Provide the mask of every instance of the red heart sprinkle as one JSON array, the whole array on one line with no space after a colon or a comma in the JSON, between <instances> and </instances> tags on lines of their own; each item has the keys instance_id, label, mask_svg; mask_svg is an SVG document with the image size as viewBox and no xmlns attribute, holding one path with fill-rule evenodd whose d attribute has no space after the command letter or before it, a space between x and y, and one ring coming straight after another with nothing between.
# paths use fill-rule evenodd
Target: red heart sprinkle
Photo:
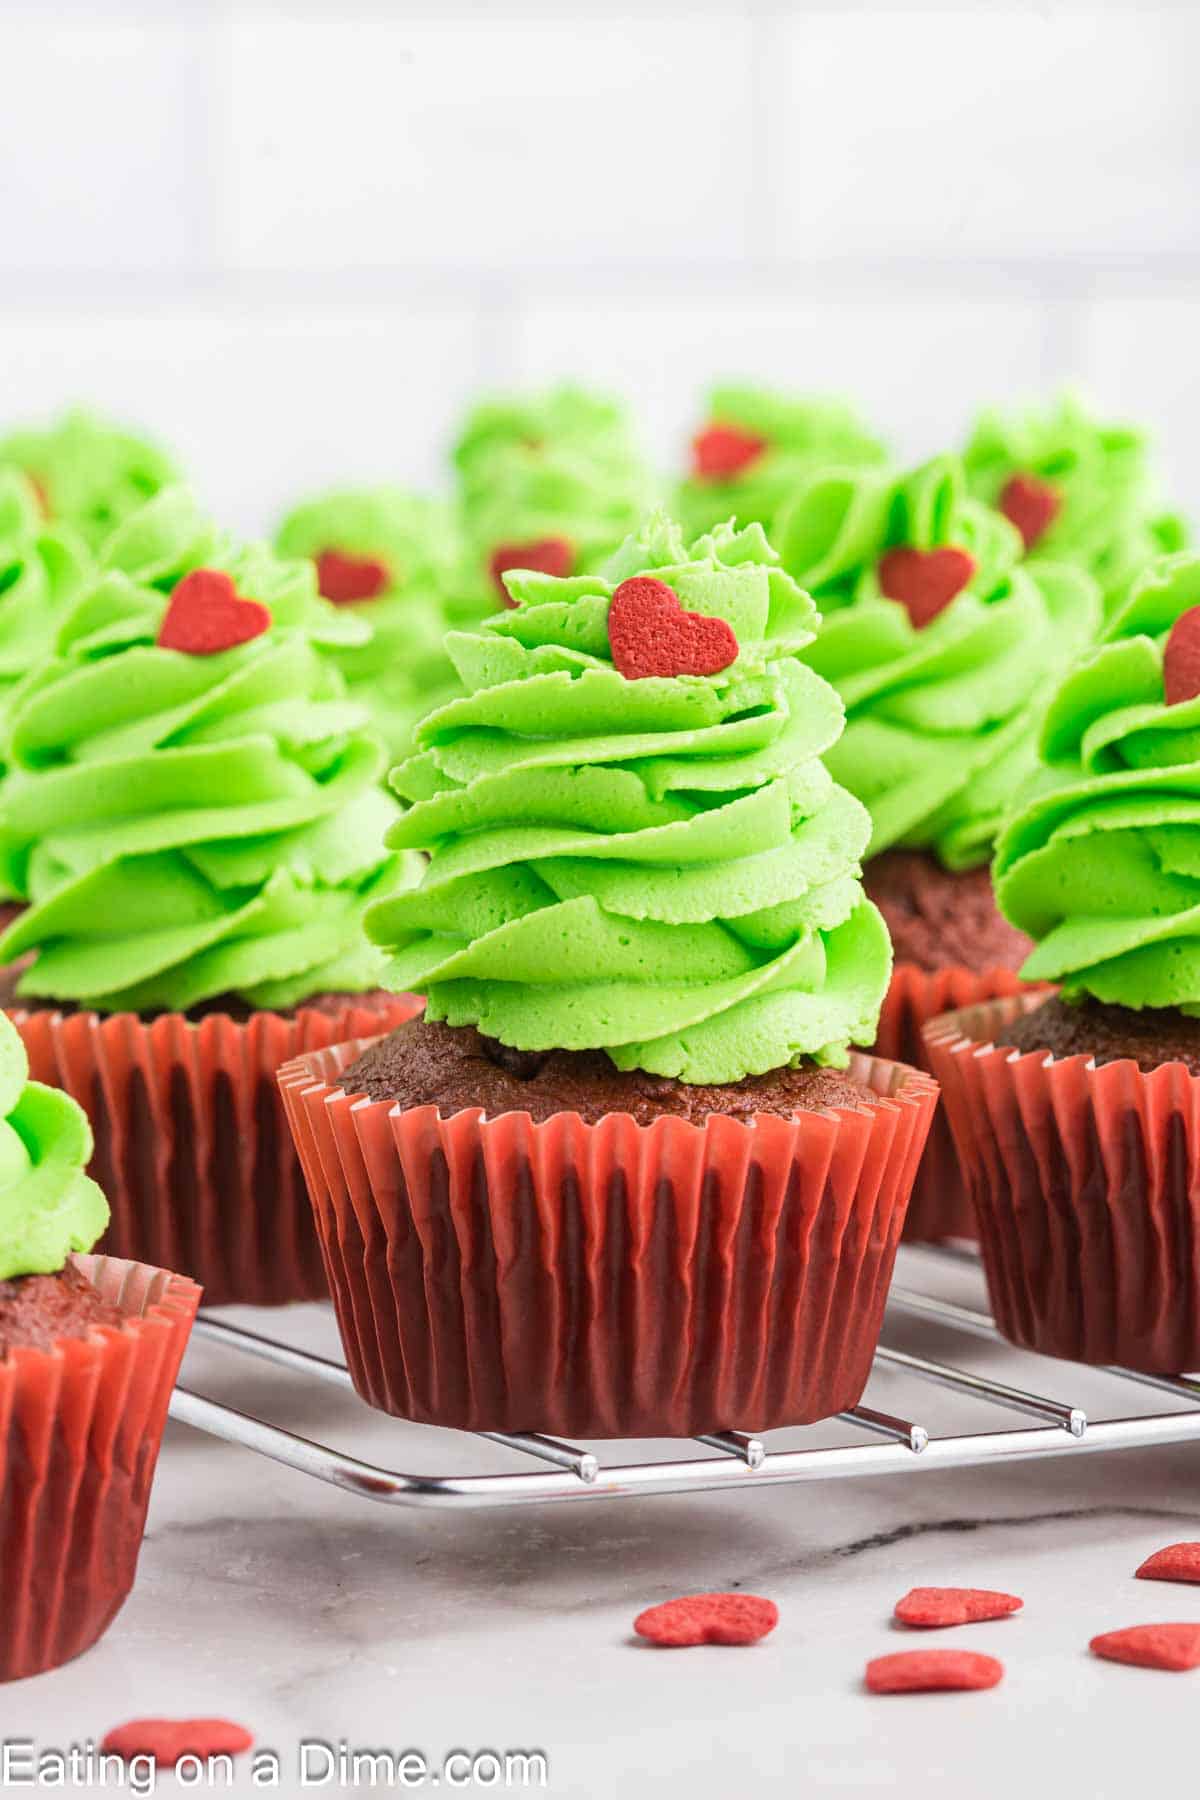
<instances>
[{"instance_id":1,"label":"red heart sprinkle","mask_svg":"<svg viewBox=\"0 0 1200 1800\"><path fill-rule=\"evenodd\" d=\"M608 616L608 635L614 666L627 679L714 674L734 663L740 650L733 629L724 619L682 610L677 594L666 583L653 577L639 576L622 581L611 598Z\"/></svg>"},{"instance_id":2,"label":"red heart sprinkle","mask_svg":"<svg viewBox=\"0 0 1200 1800\"><path fill-rule=\"evenodd\" d=\"M1026 550L1031 549L1042 537L1059 514L1062 502L1058 492L1046 482L1027 474L1015 474L1005 485L999 499L999 510L1020 532Z\"/></svg>"},{"instance_id":3,"label":"red heart sprinkle","mask_svg":"<svg viewBox=\"0 0 1200 1800\"><path fill-rule=\"evenodd\" d=\"M1164 697L1167 705L1176 705L1200 695L1200 605L1181 614L1172 627L1166 642L1163 661Z\"/></svg>"},{"instance_id":4,"label":"red heart sprinkle","mask_svg":"<svg viewBox=\"0 0 1200 1800\"><path fill-rule=\"evenodd\" d=\"M885 596L904 605L915 628L920 629L927 625L965 589L977 571L977 561L964 548L946 545L925 552L905 545L886 551L878 565L880 587Z\"/></svg>"},{"instance_id":5,"label":"red heart sprinkle","mask_svg":"<svg viewBox=\"0 0 1200 1800\"><path fill-rule=\"evenodd\" d=\"M735 426L713 423L699 432L692 440L693 472L698 480L717 482L732 479L756 461L768 447L768 439L744 431Z\"/></svg>"},{"instance_id":6,"label":"red heart sprinkle","mask_svg":"<svg viewBox=\"0 0 1200 1800\"><path fill-rule=\"evenodd\" d=\"M214 654L251 640L269 630L272 621L269 609L260 602L239 597L232 578L224 571L200 568L183 577L174 589L156 639L158 646L196 655Z\"/></svg>"},{"instance_id":7,"label":"red heart sprinkle","mask_svg":"<svg viewBox=\"0 0 1200 1800\"><path fill-rule=\"evenodd\" d=\"M865 1679L867 1688L871 1693L884 1694L928 1691L979 1690L994 1687L1001 1681L1005 1669L1000 1661L988 1655L954 1650L926 1650L894 1653L876 1658L867 1664Z\"/></svg>"},{"instance_id":8,"label":"red heart sprinkle","mask_svg":"<svg viewBox=\"0 0 1200 1800\"><path fill-rule=\"evenodd\" d=\"M894 1610L896 1618L907 1625L920 1628L944 1627L1003 1618L1021 1609L1023 1602L1020 1598L1003 1592L965 1588L918 1587L913 1589L897 1603Z\"/></svg>"},{"instance_id":9,"label":"red heart sprinkle","mask_svg":"<svg viewBox=\"0 0 1200 1800\"><path fill-rule=\"evenodd\" d=\"M1200 1542L1183 1542L1160 1549L1143 1562L1136 1571L1136 1578L1189 1583L1200 1583Z\"/></svg>"},{"instance_id":10,"label":"red heart sprinkle","mask_svg":"<svg viewBox=\"0 0 1200 1800\"><path fill-rule=\"evenodd\" d=\"M315 558L319 591L323 597L335 604L347 604L376 598L392 584L389 570L383 562L369 558L358 558L331 548L323 551Z\"/></svg>"},{"instance_id":11,"label":"red heart sprinkle","mask_svg":"<svg viewBox=\"0 0 1200 1800\"><path fill-rule=\"evenodd\" d=\"M637 1634L662 1647L679 1647L709 1644L726 1645L749 1645L770 1634L778 1622L778 1607L771 1601L755 1595L736 1593L712 1593L674 1599L650 1608L640 1614L633 1624Z\"/></svg>"},{"instance_id":12,"label":"red heart sprinkle","mask_svg":"<svg viewBox=\"0 0 1200 1800\"><path fill-rule=\"evenodd\" d=\"M159 1768L174 1767L185 1754L203 1760L219 1754L236 1755L249 1749L254 1742L252 1734L240 1726L224 1719L196 1719L178 1720L149 1718L131 1721L108 1732L100 1745L101 1751L130 1760L137 1756L149 1757Z\"/></svg>"},{"instance_id":13,"label":"red heart sprinkle","mask_svg":"<svg viewBox=\"0 0 1200 1800\"><path fill-rule=\"evenodd\" d=\"M574 568L574 550L569 540L562 537L548 537L540 540L523 543L507 543L498 545L491 555L489 567L492 580L507 606L515 606L504 585L503 575L511 569L528 569L559 578L570 577Z\"/></svg>"},{"instance_id":14,"label":"red heart sprinkle","mask_svg":"<svg viewBox=\"0 0 1200 1800\"><path fill-rule=\"evenodd\" d=\"M1141 1667L1180 1672L1200 1666L1200 1623L1165 1623L1141 1625L1101 1634L1092 1639L1089 1648L1099 1657Z\"/></svg>"}]
</instances>

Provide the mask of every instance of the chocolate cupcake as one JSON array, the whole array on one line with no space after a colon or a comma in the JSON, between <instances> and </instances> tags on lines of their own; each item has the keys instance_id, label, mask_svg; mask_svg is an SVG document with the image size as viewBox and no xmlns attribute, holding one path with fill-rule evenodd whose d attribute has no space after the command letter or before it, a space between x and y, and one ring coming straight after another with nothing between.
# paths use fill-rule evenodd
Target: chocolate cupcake
<instances>
[{"instance_id":1,"label":"chocolate cupcake","mask_svg":"<svg viewBox=\"0 0 1200 1800\"><path fill-rule=\"evenodd\" d=\"M378 787L385 756L361 706L349 699L331 653L366 638L369 628L318 598L312 564L280 561L262 547L236 551L213 531L184 489L166 490L110 538L98 576L63 621L56 654L33 673L9 715L0 868L30 904L0 937L0 963L31 957L10 1000L37 1078L64 1086L89 1113L96 1139L95 1167L112 1201L109 1253L186 1270L204 1283L211 1301L271 1302L320 1296L325 1290L309 1209L274 1087L275 1069L295 1052L397 1022L407 1008L378 989L383 960L360 933L365 905L413 873L414 860L385 853L381 835L399 809Z\"/></svg>"},{"instance_id":2,"label":"chocolate cupcake","mask_svg":"<svg viewBox=\"0 0 1200 1800\"><path fill-rule=\"evenodd\" d=\"M277 532L276 548L283 557L309 557L315 562L319 591L330 603L361 615L372 629L369 642L341 647L334 656L351 696L367 708L373 728L394 760L407 750L413 726L423 715L458 692L457 679L442 642L448 625L444 603L458 552L448 509L434 501L393 488L339 491L303 502L290 512Z\"/></svg>"},{"instance_id":3,"label":"chocolate cupcake","mask_svg":"<svg viewBox=\"0 0 1200 1800\"><path fill-rule=\"evenodd\" d=\"M1046 715L1039 779L999 841L995 866L997 898L1010 921L1037 941L1023 974L1059 985L1053 999L1022 996L952 1013L928 1027L927 1038L973 1198L996 1318L1013 1341L1047 1353L1150 1371L1200 1367L1200 1298L1190 1246L1200 1227L1196 1196L1200 1188L1200 948L1192 930L1200 905L1200 869L1194 840L1200 816L1200 558L1184 554L1154 563L1106 628L1101 647L1064 679Z\"/></svg>"},{"instance_id":4,"label":"chocolate cupcake","mask_svg":"<svg viewBox=\"0 0 1200 1800\"><path fill-rule=\"evenodd\" d=\"M1157 554L1182 550L1189 534L1181 516L1163 510L1145 434L1129 423L1098 421L1075 399L1066 395L1053 407L1013 414L989 411L980 416L964 452L964 464L972 493L1004 514L1020 531L1027 553L1084 566L1099 584L1107 612L1124 602L1131 583Z\"/></svg>"},{"instance_id":5,"label":"chocolate cupcake","mask_svg":"<svg viewBox=\"0 0 1200 1800\"><path fill-rule=\"evenodd\" d=\"M678 488L677 505L685 530L699 533L731 518L737 525L760 523L771 537L779 510L792 498L803 481L816 469L883 466L888 452L847 403L828 396L796 396L739 384L722 384L708 395L705 421L691 440L691 472Z\"/></svg>"},{"instance_id":6,"label":"chocolate cupcake","mask_svg":"<svg viewBox=\"0 0 1200 1800\"><path fill-rule=\"evenodd\" d=\"M132 1588L167 1405L200 1295L195 1284L153 1268L85 1254L105 1228L109 1212L102 1192L83 1172L91 1146L87 1121L67 1094L28 1081L24 1049L11 1023L0 1015L0 1563L5 1601L0 1616L0 1680L15 1680L56 1667L89 1648L105 1631Z\"/></svg>"},{"instance_id":7,"label":"chocolate cupcake","mask_svg":"<svg viewBox=\"0 0 1200 1800\"><path fill-rule=\"evenodd\" d=\"M826 610L825 623L804 660L838 689L847 710L846 730L827 758L834 777L868 806L873 822L864 883L888 919L897 956L893 982L881 1014L876 1053L925 1063L920 1031L925 1020L955 1006L1015 991L1028 942L998 916L986 867L1002 817L1033 774L1039 723L1056 677L1099 629L1099 594L1086 572L1057 563L1024 563L1021 537L1009 521L968 496L958 461L944 456L903 477L886 471L829 469L810 476L778 518L777 542L786 563ZM971 1235L974 1229L946 1124L936 1118L908 1217L908 1236L919 1239Z\"/></svg>"},{"instance_id":8,"label":"chocolate cupcake","mask_svg":"<svg viewBox=\"0 0 1200 1800\"><path fill-rule=\"evenodd\" d=\"M351 1374L366 1399L403 1416L480 1430L543 1429L585 1436L676 1433L805 1422L856 1403L866 1380L911 1181L936 1096L927 1077L847 1048L872 1037L891 962L885 928L857 878L870 821L819 760L842 727L837 696L795 658L817 624L811 600L780 570L759 529L718 532L687 549L678 530L659 517L598 576L563 580L528 571L507 577L514 608L448 642L468 695L428 717L392 783L411 807L388 835L392 847L430 849L422 885L372 907L367 930L391 955L389 981L427 994L426 1014L377 1047L355 1043L295 1061L280 1078L312 1197Z\"/></svg>"}]
</instances>

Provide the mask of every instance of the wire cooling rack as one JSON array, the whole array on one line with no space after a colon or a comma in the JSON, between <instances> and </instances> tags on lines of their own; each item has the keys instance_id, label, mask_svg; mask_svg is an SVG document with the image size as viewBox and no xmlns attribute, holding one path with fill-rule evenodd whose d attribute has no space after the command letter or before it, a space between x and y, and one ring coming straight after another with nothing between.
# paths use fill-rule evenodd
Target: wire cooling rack
<instances>
[{"instance_id":1,"label":"wire cooling rack","mask_svg":"<svg viewBox=\"0 0 1200 1800\"><path fill-rule=\"evenodd\" d=\"M892 1286L886 1328L875 1359L876 1370L901 1375L937 1410L929 1389L949 1390L973 1403L984 1421L1005 1414L1035 1420L1036 1424L941 1435L923 1423L861 1405L837 1416L851 1434L848 1444L792 1447L797 1434L728 1431L684 1442L664 1459L661 1443L647 1444L645 1457L631 1457L625 1443L607 1461L604 1446L585 1449L542 1434L474 1434L522 1455L530 1466L513 1471L442 1474L375 1465L181 1385L172 1396L172 1418L357 1496L384 1504L462 1509L733 1489L739 1493L770 1485L971 1467L990 1463L1200 1442L1200 1378L1146 1374L1114 1368L1086 1373L1113 1377L1124 1404L1131 1404L1130 1385L1169 1396L1175 1409L1131 1416L1092 1416L1067 1397L1083 1372L1071 1364L1038 1360L1052 1393L1031 1390L904 1349L898 1341L921 1326L941 1328L956 1342L984 1339L1003 1343L988 1313L903 1285ZM203 1313L194 1334L231 1358L266 1362L306 1382L341 1387L358 1407L345 1364ZM427 1445L430 1431L389 1420L402 1459L406 1436ZM474 1435L446 1432L460 1445ZM788 1447L772 1448L772 1440L787 1435ZM713 1453L698 1456L696 1443Z\"/></svg>"}]
</instances>

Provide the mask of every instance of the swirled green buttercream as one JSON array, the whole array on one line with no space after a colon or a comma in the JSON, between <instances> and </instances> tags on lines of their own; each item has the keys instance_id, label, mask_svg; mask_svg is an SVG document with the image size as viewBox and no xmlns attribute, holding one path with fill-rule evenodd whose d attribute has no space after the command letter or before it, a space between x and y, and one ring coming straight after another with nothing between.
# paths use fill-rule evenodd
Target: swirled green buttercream
<instances>
[{"instance_id":1,"label":"swirled green buttercream","mask_svg":"<svg viewBox=\"0 0 1200 1800\"><path fill-rule=\"evenodd\" d=\"M800 490L777 536L786 565L832 609L804 661L836 687L846 707L847 729L826 757L833 776L866 804L872 816L871 855L896 845L931 850L950 868L967 868L986 860L1003 816L1034 768L1038 727L1056 677L1093 638L1100 621L1099 593L1084 570L1044 560L1023 562L1020 536L1006 520L966 495L958 461L944 456L897 480L871 470L819 472ZM880 588L883 558L898 546L928 553L950 545L967 551L975 570L967 585L925 624Z\"/></svg>"},{"instance_id":2,"label":"swirled green buttercream","mask_svg":"<svg viewBox=\"0 0 1200 1800\"><path fill-rule=\"evenodd\" d=\"M1163 510L1146 435L1131 424L1102 422L1069 395L1045 410L1008 414L993 410L980 415L965 450L964 462L971 491L991 506L1000 505L1007 485L1014 477L1031 476L1047 485L1058 503L1057 513L1035 545L1037 554L1085 567L1099 583L1108 612L1126 597L1130 584L1156 555L1184 548L1189 532L1180 516Z\"/></svg>"},{"instance_id":3,"label":"swirled green buttercream","mask_svg":"<svg viewBox=\"0 0 1200 1800\"><path fill-rule=\"evenodd\" d=\"M68 526L46 522L33 484L18 469L0 467L0 713L7 704L14 688L33 666L51 652L63 614L89 577L93 562L82 538Z\"/></svg>"},{"instance_id":4,"label":"swirled green buttercream","mask_svg":"<svg viewBox=\"0 0 1200 1800\"><path fill-rule=\"evenodd\" d=\"M388 834L393 848L427 848L431 861L420 887L377 903L368 915L368 934L391 952L391 983L427 994L429 1018L478 1028L516 1048L605 1049L614 1062L695 1083L732 1082L806 1057L842 1064L849 1041L871 1042L891 965L886 931L857 879L870 825L862 806L833 783L821 760L842 730L838 695L795 657L819 623L811 599L779 568L759 526L737 533L726 527L686 548L680 530L659 516L618 551L602 574L563 579L525 572L507 577L515 608L447 641L468 694L429 716L417 730L418 750L391 777L410 809ZM645 573L670 586L685 610L724 618L737 636L737 658L717 675L626 679L614 665L608 637L609 604L622 581Z\"/></svg>"},{"instance_id":5,"label":"swirled green buttercream","mask_svg":"<svg viewBox=\"0 0 1200 1800\"><path fill-rule=\"evenodd\" d=\"M82 1109L63 1091L29 1081L27 1056L19 1035L7 1016L0 1014L0 1282L31 1274L53 1274L62 1269L70 1253L89 1251L108 1225L109 1207L100 1189L84 1172L92 1152L92 1132Z\"/></svg>"},{"instance_id":6,"label":"swirled green buttercream","mask_svg":"<svg viewBox=\"0 0 1200 1800\"><path fill-rule=\"evenodd\" d=\"M1067 998L1085 996L1127 1007L1174 1007L1200 1014L1200 696L1167 704L1164 689L1164 655L1171 627L1200 603L1200 556L1183 552L1152 563L1106 628L1099 648L1064 678L1045 716L1038 786L1000 836L995 863L996 896L1007 918L1038 941L1023 971L1027 978L1059 980Z\"/></svg>"},{"instance_id":7,"label":"swirled green buttercream","mask_svg":"<svg viewBox=\"0 0 1200 1800\"><path fill-rule=\"evenodd\" d=\"M153 442L121 426L82 411L72 411L44 428L22 428L0 439L0 465L12 464L32 478L51 521L72 527L94 548L98 548L116 525L179 476L171 458Z\"/></svg>"},{"instance_id":8,"label":"swirled green buttercream","mask_svg":"<svg viewBox=\"0 0 1200 1800\"><path fill-rule=\"evenodd\" d=\"M320 600L311 563L282 561L261 545L235 550L212 531L185 490L167 490L115 533L99 576L70 610L59 631L56 654L32 674L10 711L6 743L10 772L0 793L0 873L32 903L0 940L0 961L37 951L19 992L114 1010L185 1009L213 996L234 992L258 1007L288 1006L320 990L360 990L376 985L381 960L359 931L364 904L408 873L405 861L382 851L381 836L398 808L377 786L385 754L328 652L365 638L369 628ZM270 627L251 640L211 654L189 654L156 643L171 593L182 576L198 566L226 569L240 595L268 607Z\"/></svg>"},{"instance_id":9,"label":"swirled green buttercream","mask_svg":"<svg viewBox=\"0 0 1200 1800\"><path fill-rule=\"evenodd\" d=\"M419 717L457 692L457 679L442 642L448 625L444 597L452 577L457 548L448 510L434 501L391 488L336 492L302 503L290 512L277 533L276 547L281 556L314 558L322 591L362 615L372 628L369 642L339 651L336 658L352 696L366 706L375 728L394 757L401 754ZM329 555L356 559L365 577L358 585L373 592L345 601L339 591L339 569Z\"/></svg>"},{"instance_id":10,"label":"swirled green buttercream","mask_svg":"<svg viewBox=\"0 0 1200 1800\"><path fill-rule=\"evenodd\" d=\"M739 525L759 522L771 537L778 512L804 479L816 468L882 466L888 457L885 448L847 403L828 396L794 396L749 386L726 384L713 388L707 399L705 424L693 442L693 472L679 485L677 505L685 531L700 533L731 517ZM746 441L747 461L736 473L706 472L705 444L712 432L730 429Z\"/></svg>"},{"instance_id":11,"label":"swirled green buttercream","mask_svg":"<svg viewBox=\"0 0 1200 1800\"><path fill-rule=\"evenodd\" d=\"M550 540L565 546L565 571L574 574L595 571L639 524L654 496L654 484L623 406L609 397L568 385L526 396L500 396L477 405L466 420L453 451L465 548L465 566L457 587L465 598L459 612L466 615L471 595L488 611L503 598L491 565L504 546L532 546Z\"/></svg>"}]
</instances>

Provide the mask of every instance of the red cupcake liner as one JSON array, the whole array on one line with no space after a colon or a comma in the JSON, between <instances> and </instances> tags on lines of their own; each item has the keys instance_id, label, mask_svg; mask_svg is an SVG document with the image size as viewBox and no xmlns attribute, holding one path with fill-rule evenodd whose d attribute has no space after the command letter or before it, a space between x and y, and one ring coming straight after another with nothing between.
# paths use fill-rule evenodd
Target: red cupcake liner
<instances>
[{"instance_id":1,"label":"red cupcake liner","mask_svg":"<svg viewBox=\"0 0 1200 1800\"><path fill-rule=\"evenodd\" d=\"M127 1317L121 1327L97 1327L84 1339L63 1339L52 1349L17 1348L0 1362L0 1561L5 1599L0 1616L0 1681L16 1680L59 1666L91 1647L107 1629L132 1588L168 1403L200 1298L200 1288L182 1277L139 1263L99 1256L80 1256L72 1260Z\"/></svg>"},{"instance_id":2,"label":"red cupcake liner","mask_svg":"<svg viewBox=\"0 0 1200 1800\"><path fill-rule=\"evenodd\" d=\"M1044 1000L1044 993L997 1000L951 1013L926 1027L926 1041L977 1216L982 1253L995 1320L1006 1337L1024 1348L1085 1363L1122 1365L1150 1373L1200 1368L1200 1079L1175 1062L1144 1074L1131 1059L1095 1067L1085 1054L1056 1060L1047 1050L1022 1053L993 1043L997 1031Z\"/></svg>"},{"instance_id":3,"label":"red cupcake liner","mask_svg":"<svg viewBox=\"0 0 1200 1800\"><path fill-rule=\"evenodd\" d=\"M363 1399L402 1417L472 1430L545 1431L580 1437L678 1435L809 1422L857 1403L867 1380L912 1181L938 1094L928 1076L869 1056L855 1055L850 1072L881 1097L870 1110L813 1112L744 1122L713 1115L701 1126L667 1116L643 1127L623 1113L590 1125L568 1112L536 1124L523 1112L487 1118L476 1108L443 1120L434 1105L405 1109L345 1092L336 1079L366 1045L353 1043L299 1057L280 1072L280 1085L308 1184L352 1380Z\"/></svg>"},{"instance_id":4,"label":"red cupcake liner","mask_svg":"<svg viewBox=\"0 0 1200 1800\"><path fill-rule=\"evenodd\" d=\"M881 1012L872 1054L933 1072L921 1030L927 1021L948 1011L1003 996L1031 991L1015 971L997 966L981 973L957 965L931 972L911 963L897 962ZM915 1181L903 1233L903 1241L916 1242L977 1237L976 1224L944 1109L936 1111Z\"/></svg>"},{"instance_id":5,"label":"red cupcake liner","mask_svg":"<svg viewBox=\"0 0 1200 1800\"><path fill-rule=\"evenodd\" d=\"M134 1014L62 1013L49 1009L11 1011L27 1050L32 1078L67 1090L86 1111L96 1140L90 1172L108 1197L113 1217L100 1247L107 1253L185 1272L201 1283L209 1306L233 1302L270 1305L329 1296L301 1170L285 1122L275 1079L278 1068L296 1055L362 1033L394 1028L424 1003L403 994L386 1006L368 1000L329 1011L307 1006L289 1017L265 1011L240 1022L219 1013L194 1021L175 1013L144 1021Z\"/></svg>"}]
</instances>

